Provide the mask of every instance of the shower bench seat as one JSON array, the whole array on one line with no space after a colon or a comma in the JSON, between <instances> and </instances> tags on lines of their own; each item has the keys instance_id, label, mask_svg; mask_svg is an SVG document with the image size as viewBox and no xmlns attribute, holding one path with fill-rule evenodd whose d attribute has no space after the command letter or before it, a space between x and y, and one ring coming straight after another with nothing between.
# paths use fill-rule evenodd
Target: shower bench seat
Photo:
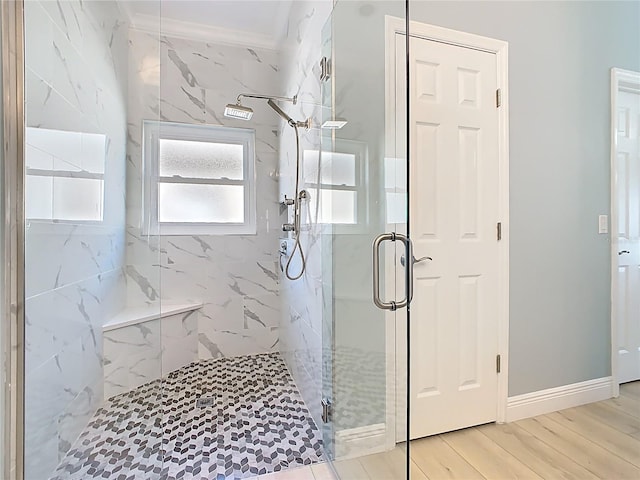
<instances>
[{"instance_id":1,"label":"shower bench seat","mask_svg":"<svg viewBox=\"0 0 640 480\"><path fill-rule=\"evenodd\" d=\"M195 303L172 303L168 304L164 303L160 305L150 305L127 307L121 311L103 326L103 332L109 331L146 322L150 320L167 317L181 313L194 311L202 307L202 303Z\"/></svg>"},{"instance_id":2,"label":"shower bench seat","mask_svg":"<svg viewBox=\"0 0 640 480\"><path fill-rule=\"evenodd\" d=\"M182 367L198 359L198 317L202 302L164 303L160 305L126 307L102 326L104 365L104 395L105 399L124 393L146 383L159 379L172 371Z\"/></svg>"}]
</instances>

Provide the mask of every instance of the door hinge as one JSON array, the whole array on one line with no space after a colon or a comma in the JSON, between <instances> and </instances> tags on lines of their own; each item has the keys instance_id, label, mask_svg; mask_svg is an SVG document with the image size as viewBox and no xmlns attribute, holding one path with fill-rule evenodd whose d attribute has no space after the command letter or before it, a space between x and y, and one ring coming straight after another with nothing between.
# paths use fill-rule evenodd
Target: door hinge
<instances>
[{"instance_id":1,"label":"door hinge","mask_svg":"<svg viewBox=\"0 0 640 480\"><path fill-rule=\"evenodd\" d=\"M501 222L498 222L497 225L497 239L499 242L502 238L502 226Z\"/></svg>"},{"instance_id":2,"label":"door hinge","mask_svg":"<svg viewBox=\"0 0 640 480\"><path fill-rule=\"evenodd\" d=\"M496 92L496 107L500 107L502 102L501 95L501 89L497 89Z\"/></svg>"},{"instance_id":3,"label":"door hinge","mask_svg":"<svg viewBox=\"0 0 640 480\"><path fill-rule=\"evenodd\" d=\"M320 79L322 82L326 81L330 79L332 74L332 66L331 61L330 59L326 57L322 57L321 61L320 62Z\"/></svg>"},{"instance_id":4,"label":"door hinge","mask_svg":"<svg viewBox=\"0 0 640 480\"><path fill-rule=\"evenodd\" d=\"M499 353L496 357L496 372L499 373L501 372L501 356Z\"/></svg>"},{"instance_id":5,"label":"door hinge","mask_svg":"<svg viewBox=\"0 0 640 480\"><path fill-rule=\"evenodd\" d=\"M321 401L322 411L322 420L325 424L326 423L330 422L332 418L332 404L331 400L327 398L323 398Z\"/></svg>"}]
</instances>

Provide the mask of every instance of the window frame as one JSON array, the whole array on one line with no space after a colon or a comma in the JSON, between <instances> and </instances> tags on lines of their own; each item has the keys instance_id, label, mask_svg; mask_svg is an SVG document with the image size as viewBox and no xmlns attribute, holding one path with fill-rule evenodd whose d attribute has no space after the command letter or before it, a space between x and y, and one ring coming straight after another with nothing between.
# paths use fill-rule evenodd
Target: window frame
<instances>
[{"instance_id":1,"label":"window frame","mask_svg":"<svg viewBox=\"0 0 640 480\"><path fill-rule=\"evenodd\" d=\"M335 138L333 147L331 151L313 150L320 156L325 153L352 155L354 158L354 163L355 185L351 186L311 182L305 181L305 187L315 190L319 198L317 201L320 202L320 196L322 191L349 191L355 193L355 222L351 223L329 222L321 222L317 219L319 225L330 225L334 228L340 228L347 232L358 232L362 229L362 225L369 221L368 200L367 202L368 192L368 172L367 168L368 162L368 149L366 143L353 140Z\"/></svg>"},{"instance_id":2,"label":"window frame","mask_svg":"<svg viewBox=\"0 0 640 480\"><path fill-rule=\"evenodd\" d=\"M51 216L44 217L40 216L29 217L26 204L24 214L26 222L31 223L79 225L105 225L106 205L105 193L107 184L106 180L107 144L108 136L101 133L68 131L42 127L32 127L26 126L25 131L26 140L24 145L25 165L24 169L25 189L29 178L52 178ZM104 149L102 153L103 163L101 172L83 169L83 166L70 163L68 159L62 158L36 144L30 143L29 138L29 130L38 130L66 134L84 134L99 135L104 137ZM55 187L54 183L56 178L70 180L76 179L83 180L95 180L100 182L99 203L99 218L89 219L58 217L54 214L55 200ZM47 168L29 166L29 148L37 150L52 158L52 168ZM56 159L71 168L57 169L53 166Z\"/></svg>"},{"instance_id":3,"label":"window frame","mask_svg":"<svg viewBox=\"0 0 640 480\"><path fill-rule=\"evenodd\" d=\"M250 129L212 125L191 124L150 120L143 120L142 160L143 170L142 229L143 235L256 235L256 220L255 137L255 130ZM158 218L160 204L158 192L160 183L214 185L240 185L244 187L244 223L221 222L160 222ZM190 178L188 177L169 177L163 178L159 176L159 144L162 139L243 145L243 180Z\"/></svg>"}]
</instances>

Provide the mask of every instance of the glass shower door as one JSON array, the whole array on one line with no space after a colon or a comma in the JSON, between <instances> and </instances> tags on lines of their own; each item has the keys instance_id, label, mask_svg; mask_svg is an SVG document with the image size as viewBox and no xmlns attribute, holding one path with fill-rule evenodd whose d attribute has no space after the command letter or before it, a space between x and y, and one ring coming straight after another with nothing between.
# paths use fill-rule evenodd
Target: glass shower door
<instances>
[{"instance_id":1,"label":"glass shower door","mask_svg":"<svg viewBox=\"0 0 640 480\"><path fill-rule=\"evenodd\" d=\"M159 78L154 77L160 33L149 31L134 38L129 36L128 21L121 2L24 1L24 113L25 278L24 431L24 479L110 477L121 471L140 478L156 478L162 464L161 411L155 402L161 370L160 330L153 325L160 312L158 294L160 281L159 256L152 233L141 234L139 212L141 196L135 188L141 180L136 161L140 154L139 130L142 124L134 114L142 111L145 120L158 119L157 111L140 109L143 100L158 90ZM145 3L150 20L159 16L160 1ZM146 87L142 91L132 88L134 78ZM144 442L136 441L135 434L145 437Z\"/></svg>"},{"instance_id":2,"label":"glass shower door","mask_svg":"<svg viewBox=\"0 0 640 480\"><path fill-rule=\"evenodd\" d=\"M324 283L323 362L323 412L325 449L338 478L408 478L408 453L406 434L408 354L405 342L410 294L410 273L404 267L404 259L412 256L408 230L406 131L406 111L405 36L395 31L406 31L406 5L404 1L377 2L365 5L353 2L340 1L335 4L330 23L325 29L324 55L331 67L330 75L323 83L323 149L318 185L319 223L323 224L323 250L331 253L325 256L323 271L330 280Z\"/></svg>"}]
</instances>

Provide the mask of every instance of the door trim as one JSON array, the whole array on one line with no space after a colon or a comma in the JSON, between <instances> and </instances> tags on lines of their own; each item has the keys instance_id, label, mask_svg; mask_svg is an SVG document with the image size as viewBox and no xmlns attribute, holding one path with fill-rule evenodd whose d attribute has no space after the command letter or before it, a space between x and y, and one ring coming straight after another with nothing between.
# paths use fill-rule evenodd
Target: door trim
<instances>
[{"instance_id":1,"label":"door trim","mask_svg":"<svg viewBox=\"0 0 640 480\"><path fill-rule=\"evenodd\" d=\"M509 182L509 99L508 76L508 42L419 22L409 21L410 36L483 51L496 55L497 73L497 86L501 92L501 105L498 109L498 144L499 188L498 221L502 222L502 238L499 243L498 266L499 281L498 288L499 296L498 317L498 352L501 356L501 372L498 377L496 416L497 423L507 422L509 347ZM387 152L396 150L388 146L395 146L395 111L396 78L395 35L406 35L407 26L404 19L390 16L385 16L385 141ZM398 378L396 356L396 332L390 332L387 326L388 333L386 341L387 352L392 352L388 357L394 364L387 364L388 377L387 388L395 388ZM387 448L395 447L395 426L396 411L389 412L393 406L387 408L387 421L393 420L388 431L393 438L388 438ZM397 397L394 405L405 406L407 400ZM393 329L393 319L389 318L387 324Z\"/></svg>"},{"instance_id":2,"label":"door trim","mask_svg":"<svg viewBox=\"0 0 640 480\"><path fill-rule=\"evenodd\" d=\"M617 152L617 126L616 115L618 104L618 92L622 90L637 92L640 96L640 72L636 72L617 68L611 68L611 144L610 167L611 188L610 209L611 280L611 357L611 397L619 397L619 367L618 362L619 358L617 341L618 335L618 328L616 300L618 292L617 270L618 248L617 236L618 228L618 213L617 190L618 186L615 171L615 163Z\"/></svg>"}]
</instances>

